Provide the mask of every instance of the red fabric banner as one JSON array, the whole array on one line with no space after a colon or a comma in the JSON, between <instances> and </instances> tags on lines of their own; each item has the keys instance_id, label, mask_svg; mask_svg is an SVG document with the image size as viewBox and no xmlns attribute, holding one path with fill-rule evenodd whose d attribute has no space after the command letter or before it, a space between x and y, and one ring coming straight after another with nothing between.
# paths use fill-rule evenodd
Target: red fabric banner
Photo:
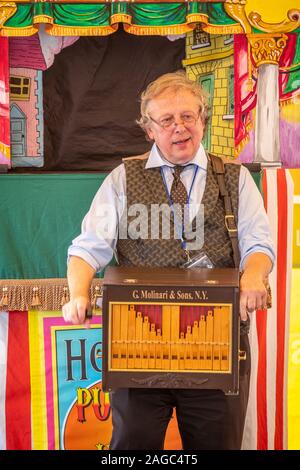
<instances>
[{"instance_id":1,"label":"red fabric banner","mask_svg":"<svg viewBox=\"0 0 300 470\"><path fill-rule=\"evenodd\" d=\"M9 77L8 54L8 38L4 37L0 37L0 164L6 164L10 166L10 125L9 116L10 118L9 109Z\"/></svg>"}]
</instances>

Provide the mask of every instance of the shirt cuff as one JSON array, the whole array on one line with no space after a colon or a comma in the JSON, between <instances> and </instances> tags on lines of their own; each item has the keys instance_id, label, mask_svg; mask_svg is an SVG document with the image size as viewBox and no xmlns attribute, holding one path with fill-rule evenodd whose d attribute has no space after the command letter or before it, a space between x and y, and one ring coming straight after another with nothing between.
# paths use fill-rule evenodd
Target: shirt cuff
<instances>
[{"instance_id":1,"label":"shirt cuff","mask_svg":"<svg viewBox=\"0 0 300 470\"><path fill-rule=\"evenodd\" d=\"M244 264L246 260L247 257L253 253L263 253L267 255L270 259L272 263L272 266L270 272L273 270L275 262L275 256L274 252L270 249L265 247L258 247L260 248L255 248L251 249L247 252L245 254L241 259L240 264L240 271L242 272L244 268Z\"/></svg>"},{"instance_id":2,"label":"shirt cuff","mask_svg":"<svg viewBox=\"0 0 300 470\"><path fill-rule=\"evenodd\" d=\"M71 256L75 256L80 258L87 262L96 272L100 271L102 269L97 262L89 253L84 250L80 248L73 247L71 246L68 250L67 264L69 264L70 258Z\"/></svg>"}]
</instances>

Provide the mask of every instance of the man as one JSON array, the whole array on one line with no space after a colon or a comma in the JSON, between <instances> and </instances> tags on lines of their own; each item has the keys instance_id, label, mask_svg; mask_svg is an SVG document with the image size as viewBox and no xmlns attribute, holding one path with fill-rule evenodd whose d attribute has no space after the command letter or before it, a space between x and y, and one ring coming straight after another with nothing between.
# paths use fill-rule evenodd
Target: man
<instances>
[{"instance_id":1,"label":"man","mask_svg":"<svg viewBox=\"0 0 300 470\"><path fill-rule=\"evenodd\" d=\"M186 260L186 249L185 228L195 220L195 209L201 202L204 207L204 244L200 249L216 267L234 267L232 244L224 223L225 213L211 162L207 156L201 143L207 117L207 105L205 96L198 84L187 79L183 71L164 75L151 83L142 95L140 124L149 139L154 142L147 161L139 159L128 160L117 168L107 177L95 197L91 207L83 222L81 235L74 240L69 252L68 276L71 301L63 308L64 320L77 324L85 322L85 314L90 305L89 290L95 272L105 268L115 253L120 265L129 266L182 266ZM227 397L220 390L120 389L111 395L113 426L111 449L162 449L166 430L174 406L184 449L240 449L248 397L250 366L248 334L244 330L241 337L241 348L247 351L247 361L240 368L240 393L238 397ZM266 307L267 294L264 282L272 268L274 256L267 218L263 206L262 199L248 170L239 165L226 164L225 180L232 198L233 210L237 222L241 272L240 289L240 314L242 322L247 325L248 312ZM158 239L131 237L128 229L125 237L120 237L124 216L128 208L140 202L150 210L152 205L166 203L172 206L175 201L174 185L179 190L179 196L184 196L187 208L187 222L177 224L174 213L174 225L179 226L180 236L165 241L160 226ZM114 208L107 216L103 218L104 208ZM108 224L109 228L105 235L103 226Z\"/></svg>"}]
</instances>

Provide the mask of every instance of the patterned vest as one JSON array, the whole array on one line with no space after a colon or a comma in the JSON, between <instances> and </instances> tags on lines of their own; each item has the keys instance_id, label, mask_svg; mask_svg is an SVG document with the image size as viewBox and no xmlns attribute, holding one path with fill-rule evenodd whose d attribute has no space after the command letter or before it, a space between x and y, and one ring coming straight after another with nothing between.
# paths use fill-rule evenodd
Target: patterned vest
<instances>
[{"instance_id":1,"label":"patterned vest","mask_svg":"<svg viewBox=\"0 0 300 470\"><path fill-rule=\"evenodd\" d=\"M181 245L181 241L173 236L174 227L173 218L171 222L171 236L168 240L163 238L164 230L160 216L159 228L156 239L151 238L151 205L165 204L169 205L168 196L160 172L159 168L145 169L146 160L137 159L125 160L127 195L127 209L134 204L143 204L147 209L147 214L144 213L144 217L134 214L121 222L122 230L128 236L119 239L117 245L117 253L119 264L125 266L174 267L180 266L186 259L186 255ZM209 160L208 159L206 184L202 200L204 207L204 244L200 251L205 252L216 267L233 267L232 246L224 222L225 213L222 200L219 194L219 188ZM231 196L233 209L237 225L238 219L238 196L240 165L232 164L225 164L225 178L227 189ZM136 239L131 239L127 229L133 223L135 227L139 224L139 230L140 236ZM195 218L191 225L195 230ZM194 251L190 253L193 256L198 252Z\"/></svg>"}]
</instances>

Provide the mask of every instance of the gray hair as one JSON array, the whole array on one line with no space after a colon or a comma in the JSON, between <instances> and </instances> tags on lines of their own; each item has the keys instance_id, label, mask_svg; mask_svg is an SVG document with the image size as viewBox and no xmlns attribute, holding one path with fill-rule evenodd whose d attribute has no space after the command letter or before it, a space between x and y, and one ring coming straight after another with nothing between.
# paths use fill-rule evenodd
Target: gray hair
<instances>
[{"instance_id":1,"label":"gray hair","mask_svg":"<svg viewBox=\"0 0 300 470\"><path fill-rule=\"evenodd\" d=\"M169 90L176 92L179 90L187 90L195 96L199 104L200 116L203 124L206 125L208 118L208 104L207 100L208 96L206 92L202 88L198 82L189 79L184 71L180 70L172 73L167 73L161 76L149 84L141 96L141 118L135 122L146 132L148 126L151 121L147 113L148 106L151 100L155 99L166 91Z\"/></svg>"}]
</instances>

